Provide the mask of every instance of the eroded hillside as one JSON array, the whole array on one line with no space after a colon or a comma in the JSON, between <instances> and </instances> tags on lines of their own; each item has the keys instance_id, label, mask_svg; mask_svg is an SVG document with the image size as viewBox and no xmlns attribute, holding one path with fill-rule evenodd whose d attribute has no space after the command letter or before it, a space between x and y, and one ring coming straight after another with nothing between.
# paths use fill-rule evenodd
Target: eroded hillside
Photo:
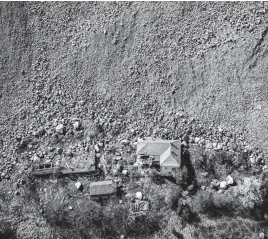
<instances>
[{"instance_id":1,"label":"eroded hillside","mask_svg":"<svg viewBox=\"0 0 268 239\"><path fill-rule=\"evenodd\" d=\"M249 130L252 144L266 145L266 60L267 29L265 17L267 13L266 3L203 3L1 3L1 134L4 141L32 123L36 125L52 118L61 118L63 114L81 114L76 108L70 111L68 106L81 100L85 101L83 111L86 116L92 109L103 113L104 108L113 112L126 114L130 121L135 121L136 117L148 113L145 106L152 104L157 108L167 111L181 108L205 122L223 126L232 126L239 130Z\"/></svg>"},{"instance_id":2,"label":"eroded hillside","mask_svg":"<svg viewBox=\"0 0 268 239\"><path fill-rule=\"evenodd\" d=\"M247 152L251 167L257 164L256 171L258 175L267 168L267 156L261 153L267 149L267 100L268 82L266 78L268 71L267 64L267 18L268 4L264 2L105 2L12 2L0 4L0 157L1 164L0 174L9 196L22 193L15 187L18 179L21 186L23 170L27 171L33 162L52 161L65 166L86 166L93 157L94 143L99 143L105 152L121 159L135 157L135 144L140 137L153 136L167 139L182 138L183 142L189 136L191 150L195 147L217 151L231 154L234 160L239 161L242 152ZM49 192L59 191L59 198L64 187L57 184L54 188L43 182L37 188L41 198L45 192L41 192L43 187L49 188ZM24 238L23 225L16 223L22 227L16 228L17 234ZM223 179L228 173L223 166L218 177ZM35 212L33 208L41 206L39 202L27 205ZM208 187L212 178L199 181ZM240 169L240 162L235 162L238 171L243 173L244 168ZM198 161L201 156L192 152L194 160ZM155 188L152 194L159 192L163 189ZM58 201L50 192L51 201ZM162 235L163 224L158 235L160 239ZM122 139L128 146L121 145ZM198 177L206 172L200 171Z\"/></svg>"}]
</instances>

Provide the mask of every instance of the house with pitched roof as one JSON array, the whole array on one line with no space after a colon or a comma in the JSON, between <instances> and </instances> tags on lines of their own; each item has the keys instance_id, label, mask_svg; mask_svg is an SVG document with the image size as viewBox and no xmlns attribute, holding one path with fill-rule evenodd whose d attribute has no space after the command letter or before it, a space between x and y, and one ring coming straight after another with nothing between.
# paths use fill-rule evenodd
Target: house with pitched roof
<instances>
[{"instance_id":1,"label":"house with pitched roof","mask_svg":"<svg viewBox=\"0 0 268 239\"><path fill-rule=\"evenodd\" d=\"M152 159L152 163L157 164L159 164L161 172L162 173L166 175L173 175L181 165L181 144L180 139L178 140L170 140L154 139L150 137L151 138L147 138L145 141L139 142L137 144L137 149L136 154L139 159L150 158Z\"/></svg>"}]
</instances>

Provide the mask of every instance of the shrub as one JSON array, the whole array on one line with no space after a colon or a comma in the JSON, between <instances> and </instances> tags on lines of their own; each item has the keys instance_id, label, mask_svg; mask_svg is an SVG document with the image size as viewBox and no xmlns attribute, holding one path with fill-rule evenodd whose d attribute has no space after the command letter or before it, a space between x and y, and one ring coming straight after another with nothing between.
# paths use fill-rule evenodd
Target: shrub
<instances>
[{"instance_id":1,"label":"shrub","mask_svg":"<svg viewBox=\"0 0 268 239\"><path fill-rule=\"evenodd\" d=\"M238 207L239 202L234 198L227 194L221 194L204 191L200 191L195 197L193 201L193 211L203 214L207 214L211 217L219 217L229 215L229 216L234 215L237 213Z\"/></svg>"},{"instance_id":2,"label":"shrub","mask_svg":"<svg viewBox=\"0 0 268 239\"><path fill-rule=\"evenodd\" d=\"M243 182L238 182L238 184L233 190L235 198L236 196L240 200L243 206L247 208L252 209L256 207L260 207L261 206L263 201L261 193L261 186L262 184L260 180L255 177L247 177L245 178L244 178Z\"/></svg>"},{"instance_id":3,"label":"shrub","mask_svg":"<svg viewBox=\"0 0 268 239\"><path fill-rule=\"evenodd\" d=\"M172 210L176 210L178 206L178 201L181 196L182 196L182 192L181 192L180 188L176 187L172 187L174 188L171 188L166 197L165 200L167 204Z\"/></svg>"}]
</instances>

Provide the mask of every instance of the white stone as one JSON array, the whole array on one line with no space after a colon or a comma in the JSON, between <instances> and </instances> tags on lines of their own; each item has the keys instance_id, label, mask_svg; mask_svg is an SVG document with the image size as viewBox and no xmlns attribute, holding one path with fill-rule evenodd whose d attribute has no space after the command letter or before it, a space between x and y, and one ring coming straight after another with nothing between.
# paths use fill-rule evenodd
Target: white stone
<instances>
[{"instance_id":1,"label":"white stone","mask_svg":"<svg viewBox=\"0 0 268 239\"><path fill-rule=\"evenodd\" d=\"M200 140L200 138L198 137L195 138L195 143L198 143Z\"/></svg>"},{"instance_id":2,"label":"white stone","mask_svg":"<svg viewBox=\"0 0 268 239\"><path fill-rule=\"evenodd\" d=\"M254 156L250 156L249 159L251 163L251 164L255 164L256 162L256 158Z\"/></svg>"},{"instance_id":3,"label":"white stone","mask_svg":"<svg viewBox=\"0 0 268 239\"><path fill-rule=\"evenodd\" d=\"M143 196L141 192L137 192L136 194L136 198L140 200L142 200L142 196Z\"/></svg>"},{"instance_id":4,"label":"white stone","mask_svg":"<svg viewBox=\"0 0 268 239\"><path fill-rule=\"evenodd\" d=\"M32 159L33 162L38 163L40 162L40 158L35 154Z\"/></svg>"},{"instance_id":5,"label":"white stone","mask_svg":"<svg viewBox=\"0 0 268 239\"><path fill-rule=\"evenodd\" d=\"M205 147L208 149L212 149L213 147L212 143L208 142L207 142Z\"/></svg>"},{"instance_id":6,"label":"white stone","mask_svg":"<svg viewBox=\"0 0 268 239\"><path fill-rule=\"evenodd\" d=\"M79 121L75 121L73 124L74 129L78 130L79 129L81 124L80 123Z\"/></svg>"},{"instance_id":7,"label":"white stone","mask_svg":"<svg viewBox=\"0 0 268 239\"><path fill-rule=\"evenodd\" d=\"M64 128L63 124L60 124L56 126L56 132L62 134L63 134L64 130Z\"/></svg>"},{"instance_id":8,"label":"white stone","mask_svg":"<svg viewBox=\"0 0 268 239\"><path fill-rule=\"evenodd\" d=\"M234 182L233 178L229 175L226 177L226 181L228 185L233 185L234 183Z\"/></svg>"},{"instance_id":9,"label":"white stone","mask_svg":"<svg viewBox=\"0 0 268 239\"><path fill-rule=\"evenodd\" d=\"M95 145L95 150L96 152L100 152L100 150L98 146L99 145Z\"/></svg>"},{"instance_id":10,"label":"white stone","mask_svg":"<svg viewBox=\"0 0 268 239\"><path fill-rule=\"evenodd\" d=\"M82 183L81 182L77 182L76 181L75 186L78 190L82 187Z\"/></svg>"},{"instance_id":11,"label":"white stone","mask_svg":"<svg viewBox=\"0 0 268 239\"><path fill-rule=\"evenodd\" d=\"M126 145L127 145L131 142L130 141L125 139L121 141L121 144Z\"/></svg>"},{"instance_id":12,"label":"white stone","mask_svg":"<svg viewBox=\"0 0 268 239\"><path fill-rule=\"evenodd\" d=\"M265 164L262 168L263 171L266 171L268 168L267 164L266 166Z\"/></svg>"},{"instance_id":13,"label":"white stone","mask_svg":"<svg viewBox=\"0 0 268 239\"><path fill-rule=\"evenodd\" d=\"M226 181L222 181L220 184L220 188L223 189L227 189L227 182Z\"/></svg>"},{"instance_id":14,"label":"white stone","mask_svg":"<svg viewBox=\"0 0 268 239\"><path fill-rule=\"evenodd\" d=\"M128 171L127 170L123 170L122 173L122 174L127 175Z\"/></svg>"},{"instance_id":15,"label":"white stone","mask_svg":"<svg viewBox=\"0 0 268 239\"><path fill-rule=\"evenodd\" d=\"M218 144L217 146L217 150L221 150L223 148L222 144Z\"/></svg>"}]
</instances>

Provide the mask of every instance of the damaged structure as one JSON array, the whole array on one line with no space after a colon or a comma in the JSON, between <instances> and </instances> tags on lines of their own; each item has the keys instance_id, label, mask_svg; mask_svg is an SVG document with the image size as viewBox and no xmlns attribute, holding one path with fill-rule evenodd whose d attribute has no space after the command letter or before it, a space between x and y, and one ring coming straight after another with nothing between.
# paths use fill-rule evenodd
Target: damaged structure
<instances>
[{"instance_id":1,"label":"damaged structure","mask_svg":"<svg viewBox=\"0 0 268 239\"><path fill-rule=\"evenodd\" d=\"M91 198L95 198L108 197L115 194L116 192L116 186L113 182L113 181L108 180L110 181L102 181L94 182L90 183L90 194Z\"/></svg>"}]
</instances>

